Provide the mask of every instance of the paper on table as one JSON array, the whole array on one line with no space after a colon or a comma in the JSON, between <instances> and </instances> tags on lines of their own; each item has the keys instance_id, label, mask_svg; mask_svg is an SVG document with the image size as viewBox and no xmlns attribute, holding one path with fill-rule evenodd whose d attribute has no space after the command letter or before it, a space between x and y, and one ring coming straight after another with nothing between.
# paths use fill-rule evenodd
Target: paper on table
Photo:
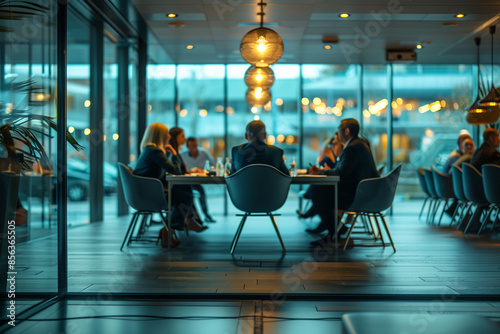
<instances>
[{"instance_id":1,"label":"paper on table","mask_svg":"<svg viewBox=\"0 0 500 334\"><path fill-rule=\"evenodd\" d=\"M327 177L327 175L317 175L306 174L302 175L299 176L303 177Z\"/></svg>"}]
</instances>

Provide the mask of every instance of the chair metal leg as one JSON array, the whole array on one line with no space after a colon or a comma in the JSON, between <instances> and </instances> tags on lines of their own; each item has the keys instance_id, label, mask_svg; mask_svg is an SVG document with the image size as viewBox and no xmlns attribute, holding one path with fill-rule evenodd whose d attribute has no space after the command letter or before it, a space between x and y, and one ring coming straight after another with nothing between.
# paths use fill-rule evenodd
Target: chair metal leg
<instances>
[{"instance_id":1,"label":"chair metal leg","mask_svg":"<svg viewBox=\"0 0 500 334\"><path fill-rule=\"evenodd\" d=\"M123 248L128 239L129 235L131 232L132 227L135 226L135 222L138 218L138 212L135 212L130 222L129 227L127 231L121 246L120 250L121 252Z\"/></svg>"},{"instance_id":2,"label":"chair metal leg","mask_svg":"<svg viewBox=\"0 0 500 334\"><path fill-rule=\"evenodd\" d=\"M479 220L480 222L480 216L482 212L482 208L478 206L477 206L472 216L469 220L469 221L463 233L466 234L468 230L473 224Z\"/></svg>"},{"instance_id":3,"label":"chair metal leg","mask_svg":"<svg viewBox=\"0 0 500 334\"><path fill-rule=\"evenodd\" d=\"M361 214L357 212L353 219L352 223L347 236L345 242L343 250L345 251L347 247L349 239L350 239L352 232L358 217Z\"/></svg>"},{"instance_id":4,"label":"chair metal leg","mask_svg":"<svg viewBox=\"0 0 500 334\"><path fill-rule=\"evenodd\" d=\"M444 214L447 206L448 204L449 199L446 199L441 213L438 223L438 226L440 226L441 221Z\"/></svg>"},{"instance_id":5,"label":"chair metal leg","mask_svg":"<svg viewBox=\"0 0 500 334\"><path fill-rule=\"evenodd\" d=\"M378 217L377 214L373 214L374 219L376 224L379 231L380 238L382 243L383 247L385 247L385 243L382 231L381 230L380 225L377 218Z\"/></svg>"},{"instance_id":6,"label":"chair metal leg","mask_svg":"<svg viewBox=\"0 0 500 334\"><path fill-rule=\"evenodd\" d=\"M248 214L245 214L240 222L232 242L230 250L230 253L233 254L238 241L242 231L243 227L248 216Z\"/></svg>"},{"instance_id":7,"label":"chair metal leg","mask_svg":"<svg viewBox=\"0 0 500 334\"><path fill-rule=\"evenodd\" d=\"M132 241L135 241L139 238L137 237L133 237L135 231L139 222L139 218L142 217L144 220L144 216L150 214L148 213L147 213L142 212L138 213L137 217L131 230L130 233L127 243L126 242L127 247L129 246ZM140 235L140 232L137 234Z\"/></svg>"},{"instance_id":8,"label":"chair metal leg","mask_svg":"<svg viewBox=\"0 0 500 334\"><path fill-rule=\"evenodd\" d=\"M380 218L382 219L382 222L386 231L391 244L393 248L394 252L396 252L396 249L390 233L386 222L384 218L384 215L380 214Z\"/></svg>"},{"instance_id":9,"label":"chair metal leg","mask_svg":"<svg viewBox=\"0 0 500 334\"><path fill-rule=\"evenodd\" d=\"M429 199L429 197L425 198L425 199L422 206L418 219L420 220L422 214L424 210L425 205Z\"/></svg>"},{"instance_id":10,"label":"chair metal leg","mask_svg":"<svg viewBox=\"0 0 500 334\"><path fill-rule=\"evenodd\" d=\"M482 221L481 226L479 229L477 234L480 235L481 232L483 231L487 224L487 222L489 219L491 212L493 209L493 207L488 208L490 209L484 209L488 212L484 215L483 223Z\"/></svg>"},{"instance_id":11,"label":"chair metal leg","mask_svg":"<svg viewBox=\"0 0 500 334\"><path fill-rule=\"evenodd\" d=\"M283 250L283 254L286 254L286 249L283 242L280 234L279 231L276 221L273 214L269 214L270 217L277 235L281 244Z\"/></svg>"},{"instance_id":12,"label":"chair metal leg","mask_svg":"<svg viewBox=\"0 0 500 334\"><path fill-rule=\"evenodd\" d=\"M375 219L373 216L373 215L367 214L366 215L372 227L373 232L374 240L378 240L380 238L381 232L379 228L376 228L377 224L376 223L374 224L372 220L373 217Z\"/></svg>"},{"instance_id":13,"label":"chair metal leg","mask_svg":"<svg viewBox=\"0 0 500 334\"><path fill-rule=\"evenodd\" d=\"M467 216L468 215L473 204L471 203L466 203L463 211L462 212L458 222L457 223L457 230L461 229L462 226L467 223L470 219L470 216L468 221L467 218L466 220Z\"/></svg>"}]
</instances>

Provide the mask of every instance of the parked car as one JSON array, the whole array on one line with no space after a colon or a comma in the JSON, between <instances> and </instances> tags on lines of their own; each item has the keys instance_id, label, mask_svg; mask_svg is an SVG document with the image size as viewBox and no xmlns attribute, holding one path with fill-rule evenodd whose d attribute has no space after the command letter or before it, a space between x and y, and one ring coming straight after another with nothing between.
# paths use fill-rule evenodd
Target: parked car
<instances>
[{"instance_id":1,"label":"parked car","mask_svg":"<svg viewBox=\"0 0 500 334\"><path fill-rule=\"evenodd\" d=\"M79 201L86 200L89 194L90 178L90 169L89 162L73 159L68 159L67 170L67 178L68 186L67 184L68 198L72 201ZM106 195L111 194L116 192L116 182L118 175L117 169L113 164L105 162L103 166L104 170L104 194Z\"/></svg>"}]
</instances>

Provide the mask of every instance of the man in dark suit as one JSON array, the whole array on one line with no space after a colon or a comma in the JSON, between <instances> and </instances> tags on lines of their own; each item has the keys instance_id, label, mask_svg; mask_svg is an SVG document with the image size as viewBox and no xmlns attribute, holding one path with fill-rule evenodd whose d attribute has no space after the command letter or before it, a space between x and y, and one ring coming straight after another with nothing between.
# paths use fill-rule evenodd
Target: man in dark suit
<instances>
[{"instance_id":1,"label":"man in dark suit","mask_svg":"<svg viewBox=\"0 0 500 334\"><path fill-rule=\"evenodd\" d=\"M498 130L493 128L486 128L483 133L483 142L479 148L473 153L470 163L480 171L483 164L493 164L500 165L500 152L498 151L498 147L500 143L500 138Z\"/></svg>"},{"instance_id":2,"label":"man in dark suit","mask_svg":"<svg viewBox=\"0 0 500 334\"><path fill-rule=\"evenodd\" d=\"M347 209L353 201L355 196L357 186L362 179L379 177L367 140L358 137L360 128L358 122L354 119L345 119L340 124L338 129L340 142L344 144L344 149L339 157L339 161L334 169L324 170L320 170L316 165L310 168L310 174L337 175L340 177L338 189L338 211ZM333 204L335 199L333 186L314 186L312 189L312 199L313 205L317 210L322 219L323 227L329 231L326 237L312 243L314 245L323 245L330 244L335 233L334 218L337 214L334 210ZM344 233L348 230L344 227L340 230L340 234Z\"/></svg>"},{"instance_id":3,"label":"man in dark suit","mask_svg":"<svg viewBox=\"0 0 500 334\"><path fill-rule=\"evenodd\" d=\"M264 141L266 137L266 131L264 123L261 121L251 121L246 127L245 137L249 142L232 148L232 165L231 174L248 165L255 164L265 164L275 167L288 176L289 174L288 168L285 166L283 156L283 150L271 145L267 145Z\"/></svg>"}]
</instances>

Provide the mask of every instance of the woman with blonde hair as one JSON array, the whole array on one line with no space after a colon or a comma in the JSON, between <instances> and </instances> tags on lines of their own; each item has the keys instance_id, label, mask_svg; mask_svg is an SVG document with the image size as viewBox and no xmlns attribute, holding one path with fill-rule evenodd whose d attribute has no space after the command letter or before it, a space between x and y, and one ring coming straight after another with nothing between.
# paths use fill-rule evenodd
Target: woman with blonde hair
<instances>
[{"instance_id":1,"label":"woman with blonde hair","mask_svg":"<svg viewBox=\"0 0 500 334\"><path fill-rule=\"evenodd\" d=\"M140 176L156 178L160 180L164 186L166 196L171 196L171 200L174 207L172 211L172 228L181 230L185 228L199 232L203 231L207 227L201 226L196 222L197 218L193 212L193 195L189 186L179 185L172 187L171 194L167 193L167 183L164 177L166 173L177 175L181 175L184 173L179 169L180 163L178 153L169 143L170 136L168 127L161 123L152 123L146 130L141 143L141 152L135 169L134 174ZM172 157L172 161L167 158L167 152Z\"/></svg>"}]
</instances>

